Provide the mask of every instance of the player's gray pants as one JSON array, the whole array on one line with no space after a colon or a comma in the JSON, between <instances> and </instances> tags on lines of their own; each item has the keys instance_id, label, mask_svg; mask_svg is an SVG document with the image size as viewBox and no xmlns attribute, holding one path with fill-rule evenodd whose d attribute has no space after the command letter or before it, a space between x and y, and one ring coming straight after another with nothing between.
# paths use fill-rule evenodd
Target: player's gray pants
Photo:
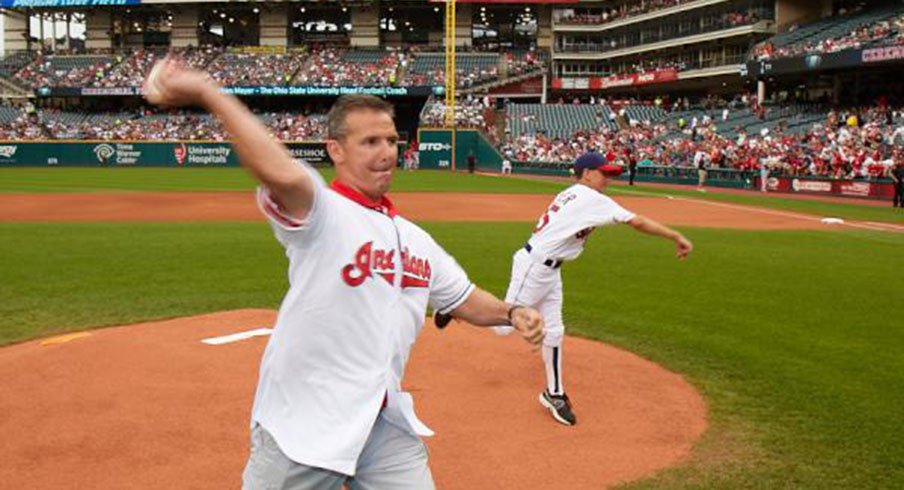
<instances>
[{"instance_id":1,"label":"player's gray pants","mask_svg":"<svg viewBox=\"0 0 904 490\"><path fill-rule=\"evenodd\" d=\"M352 477L325 469L308 466L291 461L279 448L273 437L259 425L254 426L251 436L251 453L243 475L243 490L340 490L344 484L351 490L431 490L435 488L427 462L427 448L420 439L388 423L382 416L378 416L358 461L356 475Z\"/></svg>"}]
</instances>

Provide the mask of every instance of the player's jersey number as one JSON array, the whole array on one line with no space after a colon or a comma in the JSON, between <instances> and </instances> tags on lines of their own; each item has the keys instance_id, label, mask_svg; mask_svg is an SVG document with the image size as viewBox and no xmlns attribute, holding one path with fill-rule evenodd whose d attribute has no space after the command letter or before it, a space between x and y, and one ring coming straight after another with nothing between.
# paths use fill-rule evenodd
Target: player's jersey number
<instances>
[{"instance_id":1,"label":"player's jersey number","mask_svg":"<svg viewBox=\"0 0 904 490\"><path fill-rule=\"evenodd\" d=\"M542 215L532 233L538 233L548 225L550 220L550 214L558 212L560 208L558 205L554 204L548 208L546 212Z\"/></svg>"},{"instance_id":2,"label":"player's jersey number","mask_svg":"<svg viewBox=\"0 0 904 490\"><path fill-rule=\"evenodd\" d=\"M561 209L559 205L553 203L541 217L533 231L534 234L538 233L548 225L552 214L556 213ZM593 231L595 227L588 227L575 234L575 238L578 240L585 240Z\"/></svg>"}]
</instances>

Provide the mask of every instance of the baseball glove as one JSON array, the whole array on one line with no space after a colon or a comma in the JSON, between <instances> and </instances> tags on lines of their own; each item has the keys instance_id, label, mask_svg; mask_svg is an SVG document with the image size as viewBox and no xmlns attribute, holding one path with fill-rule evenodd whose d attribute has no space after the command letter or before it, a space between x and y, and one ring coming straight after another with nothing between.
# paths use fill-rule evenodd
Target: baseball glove
<instances>
[{"instance_id":1,"label":"baseball glove","mask_svg":"<svg viewBox=\"0 0 904 490\"><path fill-rule=\"evenodd\" d=\"M443 314L438 311L434 312L434 323L438 329L443 329L453 320L453 316L449 314Z\"/></svg>"}]
</instances>

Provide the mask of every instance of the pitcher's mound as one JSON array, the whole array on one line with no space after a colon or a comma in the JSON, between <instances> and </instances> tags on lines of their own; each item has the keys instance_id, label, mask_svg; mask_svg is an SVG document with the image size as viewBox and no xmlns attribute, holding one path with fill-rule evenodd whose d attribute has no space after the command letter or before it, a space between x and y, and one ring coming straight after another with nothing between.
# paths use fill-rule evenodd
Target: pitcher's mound
<instances>
[{"instance_id":1,"label":"pitcher's mound","mask_svg":"<svg viewBox=\"0 0 904 490\"><path fill-rule=\"evenodd\" d=\"M203 339L272 326L276 313L265 310L242 310L99 330L63 343L31 342L0 349L0 433L4 434L0 450L0 481L11 488L238 488L247 453L248 421L260 356L268 338L258 336L219 345L202 344ZM406 388L414 394L420 417L438 433L428 441L433 472L439 489L515 488L520 489L597 488L648 476L689 456L692 443L705 431L705 404L697 392L682 378L636 356L596 342L568 337L565 344L565 382L577 412L577 427L557 425L536 400L543 386L542 363L522 340L455 323L440 333L428 322L415 347L407 372Z\"/></svg>"}]
</instances>

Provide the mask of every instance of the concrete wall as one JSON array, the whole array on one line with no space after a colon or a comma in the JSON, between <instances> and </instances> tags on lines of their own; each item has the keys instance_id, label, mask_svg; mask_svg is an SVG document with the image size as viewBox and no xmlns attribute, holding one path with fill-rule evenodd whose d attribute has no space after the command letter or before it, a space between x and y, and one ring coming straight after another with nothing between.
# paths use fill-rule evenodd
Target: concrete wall
<instances>
[{"instance_id":1,"label":"concrete wall","mask_svg":"<svg viewBox=\"0 0 904 490\"><path fill-rule=\"evenodd\" d=\"M259 14L259 24L260 28L259 37L259 44L262 46L287 46L288 42L288 6L278 4L261 10Z\"/></svg>"},{"instance_id":2,"label":"concrete wall","mask_svg":"<svg viewBox=\"0 0 904 490\"><path fill-rule=\"evenodd\" d=\"M473 4L466 3L464 4L457 4L455 34L456 40L455 42L456 46L469 47L472 43L472 36L473 24L472 20L473 10Z\"/></svg>"},{"instance_id":3,"label":"concrete wall","mask_svg":"<svg viewBox=\"0 0 904 490\"><path fill-rule=\"evenodd\" d=\"M537 20L538 24L537 41L538 48L545 49L550 49L553 47L554 39L551 22L552 14L552 6L548 5L537 5Z\"/></svg>"},{"instance_id":4,"label":"concrete wall","mask_svg":"<svg viewBox=\"0 0 904 490\"><path fill-rule=\"evenodd\" d=\"M112 37L111 33L112 29L111 9L99 10L86 10L86 48L90 49L97 48L103 48L108 49L112 47Z\"/></svg>"},{"instance_id":5,"label":"concrete wall","mask_svg":"<svg viewBox=\"0 0 904 490\"><path fill-rule=\"evenodd\" d=\"M832 0L776 0L776 21L778 32L784 32L789 27L795 24L811 22L820 18L830 15L832 12Z\"/></svg>"},{"instance_id":6,"label":"concrete wall","mask_svg":"<svg viewBox=\"0 0 904 490\"><path fill-rule=\"evenodd\" d=\"M380 42L379 19L379 9L377 5L372 5L364 7L355 7L351 9L351 22L353 26L350 39L350 43L352 47L360 47L364 48L373 47L378 47Z\"/></svg>"},{"instance_id":7,"label":"concrete wall","mask_svg":"<svg viewBox=\"0 0 904 490\"><path fill-rule=\"evenodd\" d=\"M4 18L3 52L8 53L27 49L27 45L28 19L22 11L6 10L3 16Z\"/></svg>"},{"instance_id":8,"label":"concrete wall","mask_svg":"<svg viewBox=\"0 0 904 490\"><path fill-rule=\"evenodd\" d=\"M176 47L199 46L197 32L198 34L199 11L197 7L188 7L185 9L174 12L171 36L171 46Z\"/></svg>"}]
</instances>

